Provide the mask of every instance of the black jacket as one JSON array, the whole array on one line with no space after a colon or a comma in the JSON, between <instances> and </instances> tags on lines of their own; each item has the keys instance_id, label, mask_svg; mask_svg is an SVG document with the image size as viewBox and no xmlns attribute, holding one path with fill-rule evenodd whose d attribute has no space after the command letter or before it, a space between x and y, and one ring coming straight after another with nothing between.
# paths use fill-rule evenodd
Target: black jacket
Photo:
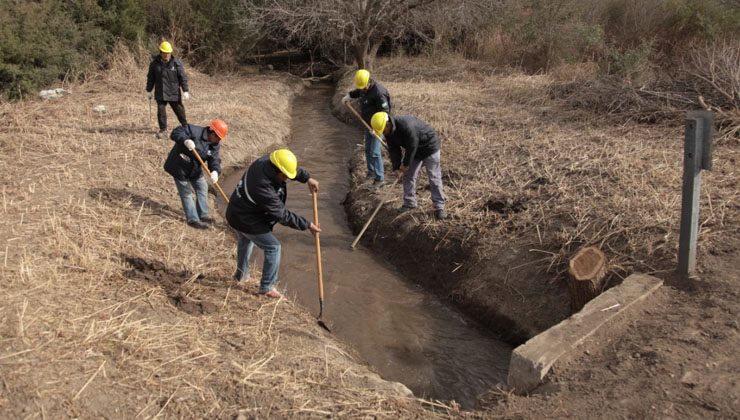
<instances>
[{"instance_id":1,"label":"black jacket","mask_svg":"<svg viewBox=\"0 0 740 420\"><path fill-rule=\"evenodd\" d=\"M349 96L352 98L358 98L361 106L361 116L369 125L371 122L371 118L375 113L383 111L390 114L391 110L391 100L388 90L378 82L371 80L367 91L356 89L349 92Z\"/></svg>"},{"instance_id":2,"label":"black jacket","mask_svg":"<svg viewBox=\"0 0 740 420\"><path fill-rule=\"evenodd\" d=\"M165 63L158 54L150 64L147 77L146 90L148 93L154 88L155 92L155 99L159 101L166 101L177 102L181 101L181 97L180 88L184 93L189 90L187 77L182 64L178 59L171 57L169 61Z\"/></svg>"},{"instance_id":3,"label":"black jacket","mask_svg":"<svg viewBox=\"0 0 740 420\"><path fill-rule=\"evenodd\" d=\"M432 127L423 121L413 116L396 116L390 118L391 132L385 136L392 164L392 169L397 170L401 165L408 166L413 159L422 160L440 150L441 142L437 134ZM405 152L402 162L402 156L401 147Z\"/></svg>"},{"instance_id":4,"label":"black jacket","mask_svg":"<svg viewBox=\"0 0 740 420\"><path fill-rule=\"evenodd\" d=\"M180 126L172 131L170 137L175 143L170 152L164 165L164 169L175 178L179 180L197 180L202 174L202 170L199 162L185 146L184 141L188 139L193 140L195 146L195 150L207 165L210 171L216 171L221 175L220 143L215 144L208 141L209 128L189 124Z\"/></svg>"},{"instance_id":5,"label":"black jacket","mask_svg":"<svg viewBox=\"0 0 740 420\"><path fill-rule=\"evenodd\" d=\"M269 161L270 156L266 155L253 162L245 172L231 196L226 212L226 218L230 226L239 231L252 234L258 234L270 232L276 223L300 230L307 230L310 224L308 220L292 212L285 207L287 196L287 184L277 180L278 168ZM306 183L310 177L309 172L298 166L295 180Z\"/></svg>"}]
</instances>

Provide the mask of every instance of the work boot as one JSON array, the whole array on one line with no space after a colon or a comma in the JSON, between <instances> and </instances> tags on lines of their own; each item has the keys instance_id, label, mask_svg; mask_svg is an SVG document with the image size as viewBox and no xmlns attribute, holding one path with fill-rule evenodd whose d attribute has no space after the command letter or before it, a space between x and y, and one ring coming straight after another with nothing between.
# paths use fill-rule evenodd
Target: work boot
<instances>
[{"instance_id":1,"label":"work boot","mask_svg":"<svg viewBox=\"0 0 740 420\"><path fill-rule=\"evenodd\" d=\"M282 299L284 298L283 294L276 290L276 289L272 289L265 293L258 293L258 295L271 298L278 299Z\"/></svg>"},{"instance_id":2,"label":"work boot","mask_svg":"<svg viewBox=\"0 0 740 420\"><path fill-rule=\"evenodd\" d=\"M206 224L200 221L193 221L186 223L191 227L192 227L196 229L206 230L210 227Z\"/></svg>"},{"instance_id":3,"label":"work boot","mask_svg":"<svg viewBox=\"0 0 740 420\"><path fill-rule=\"evenodd\" d=\"M201 216L200 221L209 225L213 225L215 224L215 220L211 217L207 216L208 217L202 217Z\"/></svg>"},{"instance_id":4,"label":"work boot","mask_svg":"<svg viewBox=\"0 0 740 420\"><path fill-rule=\"evenodd\" d=\"M399 212L401 213L405 213L410 211L416 209L416 207L412 207L402 206L399 208Z\"/></svg>"},{"instance_id":5,"label":"work boot","mask_svg":"<svg viewBox=\"0 0 740 420\"><path fill-rule=\"evenodd\" d=\"M163 130L159 130L155 135L156 138L159 139L166 138L166 129L161 129Z\"/></svg>"},{"instance_id":6,"label":"work boot","mask_svg":"<svg viewBox=\"0 0 740 420\"><path fill-rule=\"evenodd\" d=\"M445 209L436 209L434 215L437 220L442 220L447 219L448 215Z\"/></svg>"},{"instance_id":7,"label":"work boot","mask_svg":"<svg viewBox=\"0 0 740 420\"><path fill-rule=\"evenodd\" d=\"M375 179L375 180L373 181L372 188L377 189L381 188L383 187L385 183L384 180Z\"/></svg>"}]
</instances>

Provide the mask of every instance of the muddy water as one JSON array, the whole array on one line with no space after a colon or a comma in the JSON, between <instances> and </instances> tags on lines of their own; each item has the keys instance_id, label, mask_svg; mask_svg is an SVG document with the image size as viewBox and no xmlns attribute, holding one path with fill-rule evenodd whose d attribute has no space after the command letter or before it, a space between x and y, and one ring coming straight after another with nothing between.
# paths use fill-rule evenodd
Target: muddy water
<instances>
[{"instance_id":1,"label":"muddy water","mask_svg":"<svg viewBox=\"0 0 740 420\"><path fill-rule=\"evenodd\" d=\"M476 396L498 383L505 382L511 347L479 329L459 313L447 307L433 296L406 280L388 264L360 247L353 251L348 247L354 238L348 227L342 202L349 189L347 162L361 140L361 132L334 119L329 108L332 86L320 85L312 88L295 102L293 113L292 139L289 146L298 157L299 165L305 168L320 182L319 203L319 220L322 228L321 245L325 290L324 318L336 336L352 345L386 379L401 382L410 388L417 396L445 400L456 400L466 407L474 405ZM318 302L314 238L307 231L301 232L277 225L274 232L284 245L278 286L313 313L318 315ZM290 181L288 188L288 208L312 221L312 201L306 185ZM231 192L242 171L241 170L223 184ZM252 263L261 265L261 251L256 250Z\"/></svg>"}]
</instances>

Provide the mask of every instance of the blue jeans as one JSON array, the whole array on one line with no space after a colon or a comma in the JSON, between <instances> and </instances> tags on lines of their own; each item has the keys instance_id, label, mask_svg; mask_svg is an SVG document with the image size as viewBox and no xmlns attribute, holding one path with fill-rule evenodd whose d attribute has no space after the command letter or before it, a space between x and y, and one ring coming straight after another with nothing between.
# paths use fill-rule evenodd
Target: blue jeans
<instances>
[{"instance_id":1,"label":"blue jeans","mask_svg":"<svg viewBox=\"0 0 740 420\"><path fill-rule=\"evenodd\" d=\"M186 180L182 180L175 179L175 183L185 212L186 218L188 223L199 221L201 218L205 218L209 216L207 196L208 186L204 177L202 176L194 181ZM195 201L193 195L193 190L195 190Z\"/></svg>"},{"instance_id":2,"label":"blue jeans","mask_svg":"<svg viewBox=\"0 0 740 420\"><path fill-rule=\"evenodd\" d=\"M384 181L384 170L381 149L381 143L370 131L366 131L365 136L365 154L368 173L367 171L368 176L372 176L376 180Z\"/></svg>"},{"instance_id":3,"label":"blue jeans","mask_svg":"<svg viewBox=\"0 0 740 420\"><path fill-rule=\"evenodd\" d=\"M266 293L272 289L277 282L279 268L281 255L281 245L277 238L270 232L259 234L249 234L241 232L237 232L237 266L234 278L238 281L246 279L249 273L249 259L252 253L255 243L264 253L264 262L260 284L259 293Z\"/></svg>"}]
</instances>

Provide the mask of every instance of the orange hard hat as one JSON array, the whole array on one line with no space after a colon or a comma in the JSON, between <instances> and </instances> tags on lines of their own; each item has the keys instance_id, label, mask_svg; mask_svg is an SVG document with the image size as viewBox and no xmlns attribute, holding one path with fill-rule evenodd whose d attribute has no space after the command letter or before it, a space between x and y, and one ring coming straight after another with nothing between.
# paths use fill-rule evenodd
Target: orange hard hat
<instances>
[{"instance_id":1,"label":"orange hard hat","mask_svg":"<svg viewBox=\"0 0 740 420\"><path fill-rule=\"evenodd\" d=\"M210 122L209 127L219 138L220 140L224 140L228 133L228 126L223 120L219 119L215 119Z\"/></svg>"}]
</instances>

